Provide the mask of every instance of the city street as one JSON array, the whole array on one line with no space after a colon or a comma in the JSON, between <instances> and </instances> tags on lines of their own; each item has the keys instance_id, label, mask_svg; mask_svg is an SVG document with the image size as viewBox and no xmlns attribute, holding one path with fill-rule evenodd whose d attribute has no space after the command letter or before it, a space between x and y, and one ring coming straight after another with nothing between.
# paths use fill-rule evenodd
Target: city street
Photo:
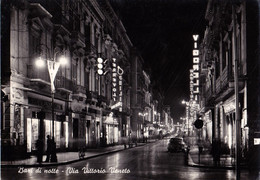
<instances>
[{"instance_id":1,"label":"city street","mask_svg":"<svg viewBox=\"0 0 260 180\"><path fill-rule=\"evenodd\" d=\"M46 179L65 180L75 179L98 180L159 180L260 180L260 54L260 0L238 0L232 1L206 0L44 0L1 0L1 7L1 111L1 157L0 179L9 180Z\"/></svg>"},{"instance_id":2,"label":"city street","mask_svg":"<svg viewBox=\"0 0 260 180\"><path fill-rule=\"evenodd\" d=\"M229 180L235 179L235 173L233 170L215 169L192 167L186 166L184 163L184 153L167 153L167 144L169 139L165 139L149 144L148 145L130 149L112 154L102 156L88 160L70 164L68 165L53 167L31 168L25 168L21 167L17 168L6 168L2 169L2 180L25 179L58 179L62 180L69 179L86 179L90 180L95 179L106 179L110 180L127 179L160 179L193 180L193 179L218 180L222 179ZM258 179L249 174L247 170L243 170L241 173L241 179L247 180Z\"/></svg>"}]
</instances>

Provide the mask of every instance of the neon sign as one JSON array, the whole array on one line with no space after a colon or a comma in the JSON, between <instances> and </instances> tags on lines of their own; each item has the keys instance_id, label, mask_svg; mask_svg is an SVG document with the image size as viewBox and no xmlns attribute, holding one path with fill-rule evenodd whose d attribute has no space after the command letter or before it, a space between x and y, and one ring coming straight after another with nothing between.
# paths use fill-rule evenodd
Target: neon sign
<instances>
[{"instance_id":1,"label":"neon sign","mask_svg":"<svg viewBox=\"0 0 260 180\"><path fill-rule=\"evenodd\" d=\"M115 103L117 99L117 67L116 60L114 57L112 60L112 98Z\"/></svg>"},{"instance_id":2,"label":"neon sign","mask_svg":"<svg viewBox=\"0 0 260 180\"><path fill-rule=\"evenodd\" d=\"M199 56L198 42L199 35L193 35L194 44L194 48L192 52L193 56L193 66L192 71L194 71L190 74L191 88L190 86L191 92L191 96L193 100L198 101L199 89L199 72L200 68L199 65L200 61Z\"/></svg>"},{"instance_id":3,"label":"neon sign","mask_svg":"<svg viewBox=\"0 0 260 180\"><path fill-rule=\"evenodd\" d=\"M123 90L122 92L123 86L122 87L123 84L123 80L122 82L123 78L122 76L124 72L123 70L119 65L118 67L118 73L117 71L119 78L119 102L120 104L119 111L122 112L122 96L123 92L122 94Z\"/></svg>"},{"instance_id":4,"label":"neon sign","mask_svg":"<svg viewBox=\"0 0 260 180\"><path fill-rule=\"evenodd\" d=\"M123 87L123 75L124 71L121 67L117 65L116 60L114 57L112 60L112 98L115 103L117 103L112 106L112 109L119 107L119 111L122 112L122 105Z\"/></svg>"}]
</instances>

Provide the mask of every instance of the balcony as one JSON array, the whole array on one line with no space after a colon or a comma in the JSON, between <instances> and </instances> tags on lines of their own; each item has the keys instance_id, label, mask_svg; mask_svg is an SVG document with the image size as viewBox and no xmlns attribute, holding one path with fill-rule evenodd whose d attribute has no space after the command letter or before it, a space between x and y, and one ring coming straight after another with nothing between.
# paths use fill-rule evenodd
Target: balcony
<instances>
[{"instance_id":1,"label":"balcony","mask_svg":"<svg viewBox=\"0 0 260 180\"><path fill-rule=\"evenodd\" d=\"M47 93L51 91L50 88L50 80L47 68L39 68L41 69L36 68L32 65L28 65L27 68L27 75L30 80L30 83L29 88L35 89L36 91L40 91L44 93Z\"/></svg>"},{"instance_id":2,"label":"balcony","mask_svg":"<svg viewBox=\"0 0 260 180\"><path fill-rule=\"evenodd\" d=\"M206 89L206 97L205 95L207 101L208 100L212 97L213 92L212 94L212 92L211 87L210 87Z\"/></svg>"},{"instance_id":3,"label":"balcony","mask_svg":"<svg viewBox=\"0 0 260 180\"><path fill-rule=\"evenodd\" d=\"M219 94L221 90L221 78L220 75L216 81L216 94Z\"/></svg>"},{"instance_id":4,"label":"balcony","mask_svg":"<svg viewBox=\"0 0 260 180\"><path fill-rule=\"evenodd\" d=\"M91 43L87 44L86 45L85 50L87 54L92 55L98 54L97 53L97 48Z\"/></svg>"},{"instance_id":5,"label":"balcony","mask_svg":"<svg viewBox=\"0 0 260 180\"><path fill-rule=\"evenodd\" d=\"M77 42L80 42L83 47L85 46L85 42L84 44L85 40L85 38L83 34L81 32L77 31L73 31L71 37L72 35L72 39Z\"/></svg>"},{"instance_id":6,"label":"balcony","mask_svg":"<svg viewBox=\"0 0 260 180\"><path fill-rule=\"evenodd\" d=\"M97 96L98 104L97 102L98 106L104 107L108 105L109 104L108 100L105 96L99 95Z\"/></svg>"},{"instance_id":7,"label":"balcony","mask_svg":"<svg viewBox=\"0 0 260 180\"><path fill-rule=\"evenodd\" d=\"M74 85L73 88L73 93L76 94L85 94L86 90L87 89L83 86L79 85Z\"/></svg>"},{"instance_id":8,"label":"balcony","mask_svg":"<svg viewBox=\"0 0 260 180\"><path fill-rule=\"evenodd\" d=\"M85 92L87 97L86 102L87 103L93 103L91 104L98 102L97 97L97 92L90 91L86 90Z\"/></svg>"},{"instance_id":9,"label":"balcony","mask_svg":"<svg viewBox=\"0 0 260 180\"><path fill-rule=\"evenodd\" d=\"M57 90L58 89L66 91L72 91L73 89L72 82L71 80L66 78L62 76L56 76L55 82L55 86Z\"/></svg>"},{"instance_id":10,"label":"balcony","mask_svg":"<svg viewBox=\"0 0 260 180\"><path fill-rule=\"evenodd\" d=\"M45 82L50 83L50 80L47 67L43 68L37 68L33 65L27 65L27 72L28 78L36 80L37 79L41 80L42 81L47 81Z\"/></svg>"},{"instance_id":11,"label":"balcony","mask_svg":"<svg viewBox=\"0 0 260 180\"><path fill-rule=\"evenodd\" d=\"M221 74L216 81L216 94L218 94L225 90L228 86L230 78L231 79L233 78L229 76L228 75L228 68L226 67L222 72Z\"/></svg>"},{"instance_id":12,"label":"balcony","mask_svg":"<svg viewBox=\"0 0 260 180\"><path fill-rule=\"evenodd\" d=\"M231 79L231 77L228 77L228 71L226 67L222 72L221 77L222 85L222 89L226 87L228 84L229 79Z\"/></svg>"}]
</instances>

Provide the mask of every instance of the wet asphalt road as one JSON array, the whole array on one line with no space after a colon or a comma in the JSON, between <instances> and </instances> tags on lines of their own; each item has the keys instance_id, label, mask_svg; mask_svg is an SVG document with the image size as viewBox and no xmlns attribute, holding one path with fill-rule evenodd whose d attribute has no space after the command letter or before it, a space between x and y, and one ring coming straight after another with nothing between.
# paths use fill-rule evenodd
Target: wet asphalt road
<instances>
[{"instance_id":1,"label":"wet asphalt road","mask_svg":"<svg viewBox=\"0 0 260 180\"><path fill-rule=\"evenodd\" d=\"M184 153L168 153L167 148L168 138L160 141L146 145L107 155L67 165L53 167L31 168L5 168L1 169L1 179L12 180L29 179L33 180L42 179L68 180L72 179L101 180L146 180L165 180L169 179L174 180L235 180L235 172L232 170L211 169L205 168L189 167L184 164ZM241 171L241 180L259 180L259 174L257 175L250 174L247 170Z\"/></svg>"}]
</instances>

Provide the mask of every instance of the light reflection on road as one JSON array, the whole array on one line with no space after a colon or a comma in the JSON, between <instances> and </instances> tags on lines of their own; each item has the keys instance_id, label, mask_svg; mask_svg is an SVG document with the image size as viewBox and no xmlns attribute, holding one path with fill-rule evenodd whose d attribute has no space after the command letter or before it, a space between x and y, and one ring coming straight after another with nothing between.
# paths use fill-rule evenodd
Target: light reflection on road
<instances>
[{"instance_id":1,"label":"light reflection on road","mask_svg":"<svg viewBox=\"0 0 260 180\"><path fill-rule=\"evenodd\" d=\"M169 179L184 180L195 180L199 179L208 180L235 180L235 171L231 170L188 167L184 165L184 153L167 153L167 145L168 139L159 142L140 147L128 149L128 150L98 157L67 165L55 167L48 167L42 168L43 171L49 169L56 168L59 170L59 174L48 174L44 173L38 174L35 173L29 174L30 173L18 174L17 169L13 168L9 169L2 169L2 179L15 180L26 179L30 179L34 180L41 179L69 180L73 179L100 180L133 180L131 179L139 180L148 179L165 180ZM257 175L249 176L247 171L243 171L241 174L241 180L257 180ZM129 173L112 173L109 168L123 171L124 170L129 170ZM69 174L69 169L75 169ZM76 169L79 173L74 173ZM34 172L37 168L33 168ZM106 173L99 173L103 171ZM84 170L89 170L85 172Z\"/></svg>"}]
</instances>

